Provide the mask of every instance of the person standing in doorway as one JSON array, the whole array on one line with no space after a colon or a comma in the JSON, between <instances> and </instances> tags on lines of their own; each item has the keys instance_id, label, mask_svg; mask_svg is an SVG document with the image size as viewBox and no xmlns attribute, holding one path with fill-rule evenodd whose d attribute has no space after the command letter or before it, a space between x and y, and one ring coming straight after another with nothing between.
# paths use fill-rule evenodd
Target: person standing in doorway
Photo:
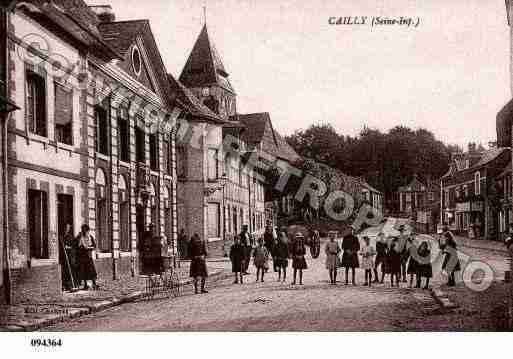
<instances>
[{"instance_id":1,"label":"person standing in doorway","mask_svg":"<svg viewBox=\"0 0 513 359\"><path fill-rule=\"evenodd\" d=\"M348 285L348 278L349 268L352 272L352 284L356 286L355 277L355 268L359 268L358 251L360 250L360 246L358 237L354 234L356 230L352 227L350 227L350 233L343 238L342 247L343 252L342 261L342 267L345 267L345 285Z\"/></svg>"},{"instance_id":2,"label":"person standing in doorway","mask_svg":"<svg viewBox=\"0 0 513 359\"><path fill-rule=\"evenodd\" d=\"M196 232L191 239L189 245L188 252L191 258L190 271L190 275L193 279L195 294L198 294L198 283L201 278L201 293L209 293L205 288L206 282L206 278L208 277L208 273L206 263L207 252L205 243Z\"/></svg>"},{"instance_id":3,"label":"person standing in doorway","mask_svg":"<svg viewBox=\"0 0 513 359\"><path fill-rule=\"evenodd\" d=\"M96 249L96 243L93 237L90 233L89 225L85 224L81 226L81 231L77 238L78 246L78 269L79 273L78 277L80 281L84 283L83 289L85 290L89 289L88 282L89 280L92 281L92 289L98 289L98 286L96 282L97 278L97 274L92 256L92 252Z\"/></svg>"},{"instance_id":4,"label":"person standing in doorway","mask_svg":"<svg viewBox=\"0 0 513 359\"><path fill-rule=\"evenodd\" d=\"M326 267L329 271L330 283L332 285L336 284L337 274L338 257L341 251L341 249L337 241L335 241L335 237L331 235L330 240L325 246L326 260Z\"/></svg>"}]
</instances>

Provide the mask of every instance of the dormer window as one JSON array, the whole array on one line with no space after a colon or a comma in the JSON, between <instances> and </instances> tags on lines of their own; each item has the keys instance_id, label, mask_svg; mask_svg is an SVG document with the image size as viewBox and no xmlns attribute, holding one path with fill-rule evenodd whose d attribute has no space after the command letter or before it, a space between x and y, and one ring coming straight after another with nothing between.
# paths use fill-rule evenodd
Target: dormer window
<instances>
[{"instance_id":1,"label":"dormer window","mask_svg":"<svg viewBox=\"0 0 513 359\"><path fill-rule=\"evenodd\" d=\"M135 45L132 49L132 67L134 72L138 77L141 73L141 71L142 63L141 58L139 50Z\"/></svg>"}]
</instances>

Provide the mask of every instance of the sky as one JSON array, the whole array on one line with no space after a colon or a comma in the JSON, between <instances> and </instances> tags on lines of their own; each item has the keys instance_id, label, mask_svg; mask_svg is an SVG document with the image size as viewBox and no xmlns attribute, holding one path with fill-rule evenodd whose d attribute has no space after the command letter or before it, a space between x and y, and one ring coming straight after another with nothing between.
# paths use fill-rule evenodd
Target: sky
<instances>
[{"instance_id":1,"label":"sky","mask_svg":"<svg viewBox=\"0 0 513 359\"><path fill-rule=\"evenodd\" d=\"M178 78L204 22L203 7L206 6L206 21L210 37L221 57L237 96L237 108L240 113L269 112L275 129L286 135L314 124L331 124L340 134L355 136L366 126L386 131L397 125L428 129L445 142L465 146L471 141L485 144L496 139L495 122L496 114L511 97L509 64L510 42L504 0L432 0L428 1L398 0L319 1L279 0L94 0L88 4L111 4L118 20L149 19L167 70ZM389 18L410 17L419 22L418 27L353 25L329 25L329 17L361 16Z\"/></svg>"}]
</instances>

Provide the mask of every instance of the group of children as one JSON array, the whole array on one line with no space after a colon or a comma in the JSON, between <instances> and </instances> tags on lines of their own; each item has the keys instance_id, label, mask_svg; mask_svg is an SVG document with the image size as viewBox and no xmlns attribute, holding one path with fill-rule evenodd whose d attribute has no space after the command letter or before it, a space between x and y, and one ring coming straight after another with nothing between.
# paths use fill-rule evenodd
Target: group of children
<instances>
[{"instance_id":1,"label":"group of children","mask_svg":"<svg viewBox=\"0 0 513 359\"><path fill-rule=\"evenodd\" d=\"M346 284L348 284L348 271L352 268L352 283L355 284L355 268L361 267L365 272L365 286L369 286L373 283L384 283L385 275L390 275L391 286L399 286L399 281L407 282L406 275L410 275L410 288L416 278L415 288L421 288L422 279L425 279L424 289L428 289L430 280L433 274L430 247L428 241L416 242L414 234L408 236L404 234L404 226L399 228L400 236L386 238L383 232L378 234L375 246L371 245L369 236L363 237L363 243L360 247L358 238L353 234L344 237L342 249L333 237L326 245L326 266L329 271L331 284L336 284L337 267L346 267ZM274 271L278 273L278 281L282 280L286 281L286 272L288 265L288 259L292 257L292 266L294 270L294 276L292 284L296 284L296 277L299 272L299 284L302 285L303 269L307 269L307 264L305 258L306 252L304 238L300 235L296 236L290 246L286 233L282 231L278 239L270 242L259 239L252 253L253 261L256 268L256 281L264 282L264 275L269 269L269 260L272 255ZM234 284L243 283L243 275L250 259L245 255L244 248L239 237L236 237L229 254L232 265L232 271L235 275ZM378 278L378 270L381 270L381 279ZM338 257L343 251L341 261ZM361 256L361 263L357 258Z\"/></svg>"},{"instance_id":2,"label":"group of children","mask_svg":"<svg viewBox=\"0 0 513 359\"><path fill-rule=\"evenodd\" d=\"M425 279L424 289L428 289L430 280L433 276L431 254L429 242L425 240L419 243L415 240L415 235L405 236L401 227L399 237L385 238L384 233L379 233L377 238L375 247L371 246L369 237L363 237L364 244L360 251L362 258L362 267L365 271L365 285L371 286L372 280L372 272L374 272L374 283L384 283L385 275L390 275L391 286L399 286L400 281L407 283L406 274L410 275L410 287L413 287L414 278L416 279L415 288L420 288L422 283L422 279ZM378 269L381 269L381 279L378 281Z\"/></svg>"},{"instance_id":3,"label":"group of children","mask_svg":"<svg viewBox=\"0 0 513 359\"><path fill-rule=\"evenodd\" d=\"M258 239L256 247L252 251L253 262L256 268L256 281L264 282L264 275L269 269L269 260L272 257L274 271L278 273L278 281L286 282L286 277L289 258L292 258L293 276L293 280L292 284L296 285L297 274L299 274L299 284L303 285L303 270L308 268L305 258L306 250L303 236L296 236L293 242L289 243L286 233L283 230L278 237L269 230L265 233L272 239L264 241L262 238ZM242 245L240 237L235 237L233 246L231 246L229 255L232 265L232 271L235 276L234 284L243 284L244 267L247 267L250 257L244 256L244 246Z\"/></svg>"}]
</instances>

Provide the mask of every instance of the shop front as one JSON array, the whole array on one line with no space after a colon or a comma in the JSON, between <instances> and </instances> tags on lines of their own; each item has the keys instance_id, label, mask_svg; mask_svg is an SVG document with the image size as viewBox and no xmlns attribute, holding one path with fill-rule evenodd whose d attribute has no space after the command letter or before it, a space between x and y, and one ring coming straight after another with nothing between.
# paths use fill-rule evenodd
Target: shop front
<instances>
[{"instance_id":1,"label":"shop front","mask_svg":"<svg viewBox=\"0 0 513 359\"><path fill-rule=\"evenodd\" d=\"M484 202L481 200L468 200L470 201L460 202L456 204L455 219L455 229L457 232L470 238L480 238L483 234Z\"/></svg>"}]
</instances>

